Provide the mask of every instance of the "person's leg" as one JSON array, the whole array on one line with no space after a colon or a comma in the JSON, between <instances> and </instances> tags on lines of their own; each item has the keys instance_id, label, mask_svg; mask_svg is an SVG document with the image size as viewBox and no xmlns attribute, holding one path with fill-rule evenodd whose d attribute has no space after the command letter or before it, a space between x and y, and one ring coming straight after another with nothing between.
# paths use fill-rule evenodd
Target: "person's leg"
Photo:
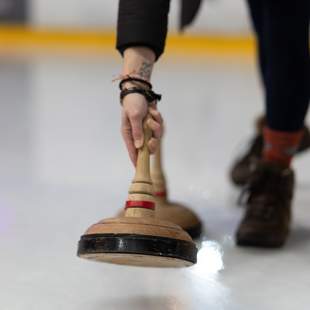
<instances>
[{"instance_id":1,"label":"person's leg","mask_svg":"<svg viewBox=\"0 0 310 310\"><path fill-rule=\"evenodd\" d=\"M266 43L266 53L267 57L266 62L266 113L267 127L264 133L265 146L263 155L266 160L273 160L280 161L284 164L288 165L300 142L304 121L309 103L310 84L309 47L309 24L310 4L309 0L289 1L291 0L262 0L264 3L264 23L263 36Z\"/></svg>"},{"instance_id":2,"label":"person's leg","mask_svg":"<svg viewBox=\"0 0 310 310\"><path fill-rule=\"evenodd\" d=\"M304 0L292 1L290 0L261 0L264 4L264 27L263 34L266 45L267 60L266 83L266 108L267 124L269 128L279 131L294 132L301 130L304 124L304 120L309 103L310 83L309 50L309 24L310 0Z\"/></svg>"},{"instance_id":3,"label":"person's leg","mask_svg":"<svg viewBox=\"0 0 310 310\"><path fill-rule=\"evenodd\" d=\"M264 38L262 33L263 31L264 22L263 9L263 4L261 0L247 0L247 4L249 12L251 19L253 30L255 31L256 39L258 62L262 82L264 87L265 87L265 81L266 59L266 54Z\"/></svg>"},{"instance_id":4,"label":"person's leg","mask_svg":"<svg viewBox=\"0 0 310 310\"><path fill-rule=\"evenodd\" d=\"M309 0L290 1L286 0L261 0L263 7L263 28L260 40L264 41L266 54L265 78L266 92L266 125L263 136L264 144L263 159L257 166L253 174L249 187L249 194L246 213L239 227L237 234L237 244L242 245L273 247L282 246L285 242L289 232L291 213L291 203L294 191L294 171L289 167L292 158L301 140L305 117L309 103L309 44L308 39L310 4Z\"/></svg>"},{"instance_id":5,"label":"person's leg","mask_svg":"<svg viewBox=\"0 0 310 310\"><path fill-rule=\"evenodd\" d=\"M265 0L246 0L253 27L256 36L257 46L258 62L260 69L262 83L265 96L266 96L266 89L268 85L266 81L267 61L267 46L270 46L268 36L264 35L264 31L267 33L265 29L269 27L267 22L270 18L266 15L270 14L270 8L266 7ZM230 172L231 181L237 185L244 185L248 183L251 177L253 171L251 168L255 163L261 159L263 152L263 127L266 123L266 117L261 117L257 119L255 129L256 133L249 145L249 147L246 152L235 161L232 166ZM305 126L301 142L297 151L300 153L310 148L310 130ZM294 16L292 16L293 23L286 23L294 34L296 31L296 27L294 24ZM283 14L283 9L277 10L279 14ZM274 6L279 6L279 3L275 3ZM270 4L271 8L273 5L271 2ZM270 21L275 21L279 19L272 20ZM282 26L279 26L281 31ZM284 33L285 37L287 32ZM283 18L286 16L280 16ZM299 42L301 41L296 38Z\"/></svg>"}]
</instances>

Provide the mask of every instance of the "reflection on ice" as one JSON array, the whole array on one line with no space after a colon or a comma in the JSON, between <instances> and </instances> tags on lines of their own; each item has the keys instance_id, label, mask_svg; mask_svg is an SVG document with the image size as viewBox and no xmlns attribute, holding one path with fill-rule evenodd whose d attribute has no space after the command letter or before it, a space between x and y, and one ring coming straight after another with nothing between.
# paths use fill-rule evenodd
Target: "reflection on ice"
<instances>
[{"instance_id":1,"label":"reflection on ice","mask_svg":"<svg viewBox=\"0 0 310 310\"><path fill-rule=\"evenodd\" d=\"M220 244L214 241L203 241L197 255L197 264L191 268L191 272L197 275L202 277L210 275L216 275L219 271L224 269L223 256L223 252Z\"/></svg>"},{"instance_id":2,"label":"reflection on ice","mask_svg":"<svg viewBox=\"0 0 310 310\"><path fill-rule=\"evenodd\" d=\"M218 276L219 272L224 269L223 256L223 250L220 244L215 241L203 241L198 252L197 260L197 264L188 269L188 276L191 282L190 293L191 291L191 296L199 296L199 300L193 298L193 303L198 303L200 308L198 309L226 309L229 304L229 309L233 309L233 301L231 297L230 289L224 285Z\"/></svg>"}]
</instances>

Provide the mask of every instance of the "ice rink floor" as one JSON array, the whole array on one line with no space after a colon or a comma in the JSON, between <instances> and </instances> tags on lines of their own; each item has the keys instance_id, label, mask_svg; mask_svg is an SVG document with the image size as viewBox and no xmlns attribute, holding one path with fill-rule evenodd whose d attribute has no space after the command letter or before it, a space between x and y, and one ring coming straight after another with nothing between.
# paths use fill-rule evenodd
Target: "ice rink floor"
<instances>
[{"instance_id":1,"label":"ice rink floor","mask_svg":"<svg viewBox=\"0 0 310 310\"><path fill-rule=\"evenodd\" d=\"M9 310L214 310L309 310L310 299L310 153L300 156L294 163L298 178L294 209L293 231L287 246L281 250L238 249L234 244L234 232L243 211L235 202L240 191L230 184L227 174L231 163L253 131L253 120L262 112L262 98L254 63L237 60L198 60L166 58L159 63L155 70L153 79L156 90L163 93L160 109L164 115L167 129L164 141L164 161L171 197L192 207L203 219L205 230L199 244L198 265L187 269L151 269L115 266L84 261L76 257L78 239L88 226L102 218L113 216L123 206L134 171L130 163L120 135L120 109L117 86L110 81L120 73L120 58L116 57L0 57L0 249L0 310Z\"/></svg>"}]
</instances>

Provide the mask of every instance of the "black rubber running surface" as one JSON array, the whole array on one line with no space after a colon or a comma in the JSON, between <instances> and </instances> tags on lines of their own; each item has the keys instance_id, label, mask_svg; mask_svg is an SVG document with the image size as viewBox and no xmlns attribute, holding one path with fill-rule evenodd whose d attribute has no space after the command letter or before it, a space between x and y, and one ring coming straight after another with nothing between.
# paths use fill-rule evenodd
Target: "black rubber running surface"
<instances>
[{"instance_id":1,"label":"black rubber running surface","mask_svg":"<svg viewBox=\"0 0 310 310\"><path fill-rule=\"evenodd\" d=\"M202 233L202 224L198 224L200 225L196 225L196 226L184 229L193 239L195 239L199 238Z\"/></svg>"},{"instance_id":2,"label":"black rubber running surface","mask_svg":"<svg viewBox=\"0 0 310 310\"><path fill-rule=\"evenodd\" d=\"M91 234L89 235L83 235L79 241L78 250L78 256L89 254L102 253L119 253L136 254L158 256L176 258L188 261L195 264L197 260L197 247L191 242L169 238L163 237L155 237L146 235L128 234Z\"/></svg>"}]
</instances>

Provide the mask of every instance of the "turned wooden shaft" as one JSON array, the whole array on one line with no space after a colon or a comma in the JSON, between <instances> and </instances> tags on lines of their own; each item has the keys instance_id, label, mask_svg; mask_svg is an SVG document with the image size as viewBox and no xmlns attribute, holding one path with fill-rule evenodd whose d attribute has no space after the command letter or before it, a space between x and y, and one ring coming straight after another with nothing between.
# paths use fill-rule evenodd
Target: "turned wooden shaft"
<instances>
[{"instance_id":1,"label":"turned wooden shaft","mask_svg":"<svg viewBox=\"0 0 310 310\"><path fill-rule=\"evenodd\" d=\"M138 150L138 154L136 168L135 176L129 189L128 201L133 202L145 202L146 206L151 203L156 204L153 195L153 186L151 177L150 172L150 157L149 150L147 144L150 139L152 135L151 129L147 125L147 121L150 116L147 116L144 121L143 125L144 135L144 142L142 147ZM125 217L155 217L154 210L141 207L135 207L127 208L125 212Z\"/></svg>"},{"instance_id":2,"label":"turned wooden shaft","mask_svg":"<svg viewBox=\"0 0 310 310\"><path fill-rule=\"evenodd\" d=\"M157 149L154 155L153 162L152 160L151 176L153 184L154 191L154 195L160 197L166 197L167 194L165 174L164 174L162 166L161 154L162 150L161 141L160 141Z\"/></svg>"}]
</instances>

